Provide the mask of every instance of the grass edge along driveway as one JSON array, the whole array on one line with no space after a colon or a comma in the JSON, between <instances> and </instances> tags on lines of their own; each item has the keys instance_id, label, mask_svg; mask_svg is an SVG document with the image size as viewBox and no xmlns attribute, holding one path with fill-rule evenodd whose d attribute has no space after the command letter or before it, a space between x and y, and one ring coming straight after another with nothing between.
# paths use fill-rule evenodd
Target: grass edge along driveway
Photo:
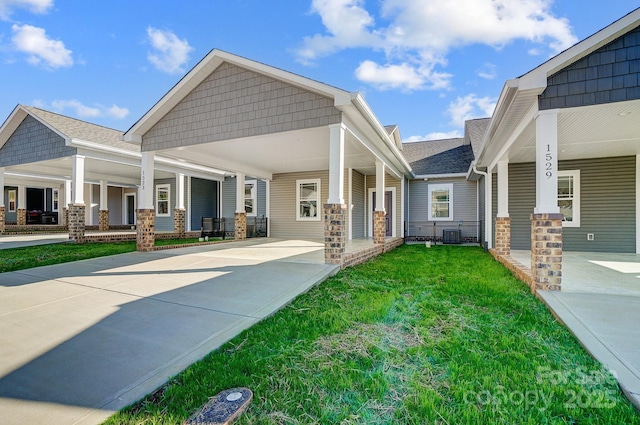
<instances>
[{"instance_id":1,"label":"grass edge along driveway","mask_svg":"<svg viewBox=\"0 0 640 425\"><path fill-rule=\"evenodd\" d=\"M346 269L294 300L289 306L246 331L190 367L147 398L111 417L106 424L179 424L220 390L243 385L254 390L254 400L236 424L462 424L496 423L513 424L640 424L640 416L620 391L614 378L583 350L576 340L522 284L481 248L471 247L406 245L362 265Z\"/></svg>"}]
</instances>

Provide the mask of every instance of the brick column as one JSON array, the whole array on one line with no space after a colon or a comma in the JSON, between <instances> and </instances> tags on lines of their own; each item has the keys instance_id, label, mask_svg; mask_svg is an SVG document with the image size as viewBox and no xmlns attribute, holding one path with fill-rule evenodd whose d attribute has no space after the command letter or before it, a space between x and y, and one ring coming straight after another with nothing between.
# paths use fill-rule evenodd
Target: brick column
<instances>
[{"instance_id":1,"label":"brick column","mask_svg":"<svg viewBox=\"0 0 640 425\"><path fill-rule=\"evenodd\" d=\"M6 217L5 212L5 208L4 206L0 206L0 234L3 234L5 230L5 221Z\"/></svg>"},{"instance_id":2,"label":"brick column","mask_svg":"<svg viewBox=\"0 0 640 425\"><path fill-rule=\"evenodd\" d=\"M495 226L495 251L497 255L502 256L510 256L510 241L511 237L510 230L510 217L496 217Z\"/></svg>"},{"instance_id":3,"label":"brick column","mask_svg":"<svg viewBox=\"0 0 640 425\"><path fill-rule=\"evenodd\" d=\"M107 210L100 210L99 213L99 230L102 231L108 231L109 229L109 211Z\"/></svg>"},{"instance_id":4,"label":"brick column","mask_svg":"<svg viewBox=\"0 0 640 425\"><path fill-rule=\"evenodd\" d=\"M69 235L69 239L74 241L78 243L83 243L85 240L85 204L70 204L68 214L69 224L68 229Z\"/></svg>"},{"instance_id":5,"label":"brick column","mask_svg":"<svg viewBox=\"0 0 640 425\"><path fill-rule=\"evenodd\" d=\"M69 223L68 222L68 210L66 207L61 209L61 220L59 224L64 226L68 228Z\"/></svg>"},{"instance_id":6,"label":"brick column","mask_svg":"<svg viewBox=\"0 0 640 425\"><path fill-rule=\"evenodd\" d=\"M325 230L324 234L325 238L325 264L331 264L342 265L344 259L347 230L347 208L345 204L323 204Z\"/></svg>"},{"instance_id":7,"label":"brick column","mask_svg":"<svg viewBox=\"0 0 640 425\"><path fill-rule=\"evenodd\" d=\"M26 209L17 209L17 225L19 225L23 226L27 224L27 220Z\"/></svg>"},{"instance_id":8,"label":"brick column","mask_svg":"<svg viewBox=\"0 0 640 425\"><path fill-rule=\"evenodd\" d=\"M374 244L383 244L384 246L386 235L386 211L373 211L373 234Z\"/></svg>"},{"instance_id":9,"label":"brick column","mask_svg":"<svg viewBox=\"0 0 640 425\"><path fill-rule=\"evenodd\" d=\"M246 212L241 212L239 213L235 213L235 223L234 232L235 240L246 240Z\"/></svg>"},{"instance_id":10,"label":"brick column","mask_svg":"<svg viewBox=\"0 0 640 425\"><path fill-rule=\"evenodd\" d=\"M174 208L174 233L181 237L185 237L185 230L186 226L185 224L186 210L181 208Z\"/></svg>"},{"instance_id":11,"label":"brick column","mask_svg":"<svg viewBox=\"0 0 640 425\"><path fill-rule=\"evenodd\" d=\"M539 213L531 215L531 270L533 281L535 286L534 290L561 290L562 262L562 223L563 215L555 213Z\"/></svg>"},{"instance_id":12,"label":"brick column","mask_svg":"<svg viewBox=\"0 0 640 425\"><path fill-rule=\"evenodd\" d=\"M136 225L137 232L136 243L137 251L148 252L153 249L155 240L155 209L136 209L137 221L137 227Z\"/></svg>"}]
</instances>

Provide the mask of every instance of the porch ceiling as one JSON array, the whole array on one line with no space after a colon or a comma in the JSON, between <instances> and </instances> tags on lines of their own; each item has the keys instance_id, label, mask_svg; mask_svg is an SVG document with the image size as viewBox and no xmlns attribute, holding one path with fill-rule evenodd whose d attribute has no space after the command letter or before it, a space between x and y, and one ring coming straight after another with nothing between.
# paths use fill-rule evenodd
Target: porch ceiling
<instances>
[{"instance_id":1,"label":"porch ceiling","mask_svg":"<svg viewBox=\"0 0 640 425\"><path fill-rule=\"evenodd\" d=\"M270 179L273 174L321 170L327 170L329 166L329 142L330 136L329 127L319 127L315 128L277 133L251 137L213 142L205 144L186 146L159 151L163 156L182 161L235 172L243 172L251 176ZM375 174L375 157L348 129L345 133L345 168L353 168L364 174Z\"/></svg>"},{"instance_id":2,"label":"porch ceiling","mask_svg":"<svg viewBox=\"0 0 640 425\"><path fill-rule=\"evenodd\" d=\"M558 117L558 160L584 159L591 158L623 156L640 154L640 100L621 102L583 107L560 109ZM514 163L529 162L535 161L535 121L531 120L525 128L507 153L505 158Z\"/></svg>"}]
</instances>

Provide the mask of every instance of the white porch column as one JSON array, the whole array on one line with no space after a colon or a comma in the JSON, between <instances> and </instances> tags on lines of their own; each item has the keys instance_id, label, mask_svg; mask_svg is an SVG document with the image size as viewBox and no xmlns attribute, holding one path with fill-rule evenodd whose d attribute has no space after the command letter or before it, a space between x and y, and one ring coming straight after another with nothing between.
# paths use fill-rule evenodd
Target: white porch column
<instances>
[{"instance_id":1,"label":"white porch column","mask_svg":"<svg viewBox=\"0 0 640 425\"><path fill-rule=\"evenodd\" d=\"M5 207L4 198L5 175L5 169L4 167L0 167L0 207Z\"/></svg>"},{"instance_id":2,"label":"white porch column","mask_svg":"<svg viewBox=\"0 0 640 425\"><path fill-rule=\"evenodd\" d=\"M101 180L100 183L100 210L108 210L108 185L106 180Z\"/></svg>"},{"instance_id":3,"label":"white porch column","mask_svg":"<svg viewBox=\"0 0 640 425\"><path fill-rule=\"evenodd\" d=\"M376 198L375 211L384 211L385 201L384 203L385 193L385 166L383 162L378 160L376 163Z\"/></svg>"},{"instance_id":4,"label":"white porch column","mask_svg":"<svg viewBox=\"0 0 640 425\"><path fill-rule=\"evenodd\" d=\"M497 178L498 201L497 210L497 215L495 225L495 247L497 255L506 256L510 256L510 241L511 237L510 228L510 221L508 203L508 161L503 160L497 163L497 169L498 173Z\"/></svg>"},{"instance_id":5,"label":"white porch column","mask_svg":"<svg viewBox=\"0 0 640 425\"><path fill-rule=\"evenodd\" d=\"M487 245L487 249L493 248L493 207L492 182L492 171L489 167L487 170L487 174L485 178L485 236Z\"/></svg>"},{"instance_id":6,"label":"white porch column","mask_svg":"<svg viewBox=\"0 0 640 425\"><path fill-rule=\"evenodd\" d=\"M498 176L497 186L498 194L497 217L509 217L508 204L508 161L499 161L497 164L497 178Z\"/></svg>"},{"instance_id":7,"label":"white porch column","mask_svg":"<svg viewBox=\"0 0 640 425\"><path fill-rule=\"evenodd\" d=\"M245 192L245 173L236 173L236 208L235 213L245 213L245 198L244 200Z\"/></svg>"},{"instance_id":8,"label":"white porch column","mask_svg":"<svg viewBox=\"0 0 640 425\"><path fill-rule=\"evenodd\" d=\"M139 188L138 207L140 209L154 209L154 204L153 199L154 195L153 191L154 179L154 152L142 152L141 163L141 184Z\"/></svg>"},{"instance_id":9,"label":"white porch column","mask_svg":"<svg viewBox=\"0 0 640 425\"><path fill-rule=\"evenodd\" d=\"M108 199L108 185L106 180L100 180L100 193L99 216L99 231L107 231L109 228L109 222Z\"/></svg>"},{"instance_id":10,"label":"white porch column","mask_svg":"<svg viewBox=\"0 0 640 425\"><path fill-rule=\"evenodd\" d=\"M558 161L558 121L557 123L558 110L546 110L539 112L536 121L536 206L533 213L551 213L555 214L560 212L557 202L557 183Z\"/></svg>"},{"instance_id":11,"label":"white porch column","mask_svg":"<svg viewBox=\"0 0 640 425\"><path fill-rule=\"evenodd\" d=\"M344 148L345 128L343 124L335 124L330 126L330 138L329 161L329 192L327 202L329 204L344 204Z\"/></svg>"},{"instance_id":12,"label":"white porch column","mask_svg":"<svg viewBox=\"0 0 640 425\"><path fill-rule=\"evenodd\" d=\"M65 180L64 187L64 207L66 208L72 201L72 189L71 191L72 185L72 181L70 180Z\"/></svg>"},{"instance_id":13,"label":"white porch column","mask_svg":"<svg viewBox=\"0 0 640 425\"><path fill-rule=\"evenodd\" d=\"M154 193L154 168L155 152L143 151L141 154L141 176L138 200L138 209L136 213L136 227L137 235L136 240L137 250L143 252L147 252L152 250L155 242L155 216Z\"/></svg>"},{"instance_id":14,"label":"white porch column","mask_svg":"<svg viewBox=\"0 0 640 425\"><path fill-rule=\"evenodd\" d=\"M72 199L72 204L77 204L79 205L84 204L84 163L85 157L80 155L74 155L72 159L72 182L73 186Z\"/></svg>"},{"instance_id":15,"label":"white porch column","mask_svg":"<svg viewBox=\"0 0 640 425\"><path fill-rule=\"evenodd\" d=\"M270 217L270 180L265 180L266 188L266 201L265 216L267 219L267 237L271 237L270 230L271 226Z\"/></svg>"},{"instance_id":16,"label":"white porch column","mask_svg":"<svg viewBox=\"0 0 640 425\"><path fill-rule=\"evenodd\" d=\"M18 185L18 195L17 206L18 210L26 210L26 186L22 185Z\"/></svg>"},{"instance_id":17,"label":"white porch column","mask_svg":"<svg viewBox=\"0 0 640 425\"><path fill-rule=\"evenodd\" d=\"M184 197L185 193L185 175L182 173L176 173L176 202L175 209L184 209L185 207Z\"/></svg>"}]
</instances>

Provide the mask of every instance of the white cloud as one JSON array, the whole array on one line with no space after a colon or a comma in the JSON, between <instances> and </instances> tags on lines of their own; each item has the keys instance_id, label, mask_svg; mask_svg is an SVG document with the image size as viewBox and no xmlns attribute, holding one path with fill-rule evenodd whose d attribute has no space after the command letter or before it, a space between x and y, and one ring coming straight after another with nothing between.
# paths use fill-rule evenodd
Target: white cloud
<instances>
[{"instance_id":1,"label":"white cloud","mask_svg":"<svg viewBox=\"0 0 640 425\"><path fill-rule=\"evenodd\" d=\"M497 101L495 98L483 97L479 98L474 94L470 94L464 97L459 97L453 102L451 102L447 110L447 113L450 117L450 124L456 127L463 128L466 120L477 118L491 117Z\"/></svg>"},{"instance_id":2,"label":"white cloud","mask_svg":"<svg viewBox=\"0 0 640 425\"><path fill-rule=\"evenodd\" d=\"M489 63L488 62L483 64L483 66L479 69L476 72L478 76L484 79L491 80L495 79L497 75L497 68L495 64Z\"/></svg>"},{"instance_id":3,"label":"white cloud","mask_svg":"<svg viewBox=\"0 0 640 425\"><path fill-rule=\"evenodd\" d=\"M457 130L453 130L448 132L436 132L430 133L424 136L420 136L418 135L409 137L403 140L403 143L408 143L424 141L441 140L446 139L459 138L463 137L462 131Z\"/></svg>"},{"instance_id":4,"label":"white cloud","mask_svg":"<svg viewBox=\"0 0 640 425\"><path fill-rule=\"evenodd\" d=\"M44 29L28 25L13 25L12 27L13 34L12 41L16 49L27 54L29 62L35 65L43 63L49 68L69 67L73 65L72 51L67 49L62 41L49 39Z\"/></svg>"},{"instance_id":5,"label":"white cloud","mask_svg":"<svg viewBox=\"0 0 640 425\"><path fill-rule=\"evenodd\" d=\"M553 0L429 0L380 0L380 12L378 21L383 25L376 25L376 18L366 9L364 0L313 0L311 12L320 15L327 32L306 37L297 53L298 59L305 64L341 50L351 48L368 48L385 52L385 63L373 63L369 60L362 63L356 75L370 78L370 82L381 88L399 87L405 89L438 89L448 87L451 75L434 71L436 66L446 66L446 55L453 48L474 44L485 44L498 49L518 39L529 41L556 53L569 47L577 41L567 19L554 17L551 8ZM435 85L431 79L433 75L438 75L439 83Z\"/></svg>"},{"instance_id":6,"label":"white cloud","mask_svg":"<svg viewBox=\"0 0 640 425\"><path fill-rule=\"evenodd\" d=\"M153 52L149 52L147 58L158 70L172 74L184 72L183 66L188 61L190 52L195 49L189 45L186 39L179 39L172 31L161 30L149 27L147 33L149 40L154 50Z\"/></svg>"},{"instance_id":7,"label":"white cloud","mask_svg":"<svg viewBox=\"0 0 640 425\"><path fill-rule=\"evenodd\" d=\"M52 101L50 106L40 100L34 102L34 105L44 109L50 109L57 112L62 113L65 111L72 110L71 115L75 116L82 119L88 119L102 117L108 117L118 119L122 119L129 115L129 109L113 105L109 107L98 104L91 106L86 105L75 99L69 100L56 100Z\"/></svg>"},{"instance_id":8,"label":"white cloud","mask_svg":"<svg viewBox=\"0 0 640 425\"><path fill-rule=\"evenodd\" d=\"M40 14L46 13L53 5L53 0L0 0L0 20L9 20L14 10L19 8L26 9L31 13Z\"/></svg>"}]
</instances>

